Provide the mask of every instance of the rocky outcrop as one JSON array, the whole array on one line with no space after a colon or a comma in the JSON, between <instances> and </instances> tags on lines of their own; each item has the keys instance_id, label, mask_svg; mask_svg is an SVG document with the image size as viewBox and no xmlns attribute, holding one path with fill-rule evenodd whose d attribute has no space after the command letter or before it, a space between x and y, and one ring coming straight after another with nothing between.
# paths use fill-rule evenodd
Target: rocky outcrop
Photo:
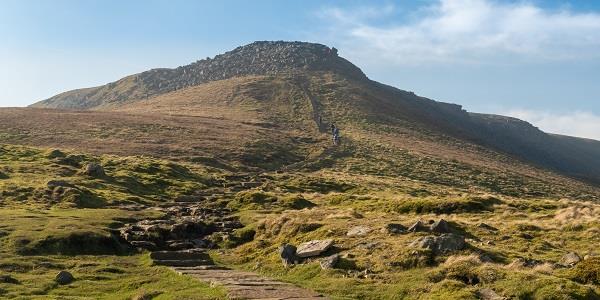
<instances>
[{"instance_id":1,"label":"rocky outcrop","mask_svg":"<svg viewBox=\"0 0 600 300\"><path fill-rule=\"evenodd\" d=\"M272 75L311 71L328 71L342 74L347 77L359 79L366 79L364 73L357 67L348 61L338 56L337 49L314 43L274 41L258 41L235 49L231 51L184 66L173 69L155 69L127 77L120 80L103 86L66 92L32 105L33 107L85 109L125 102L129 100L140 100L161 94L212 81L221 80L239 76L256 75Z\"/></svg>"}]
</instances>

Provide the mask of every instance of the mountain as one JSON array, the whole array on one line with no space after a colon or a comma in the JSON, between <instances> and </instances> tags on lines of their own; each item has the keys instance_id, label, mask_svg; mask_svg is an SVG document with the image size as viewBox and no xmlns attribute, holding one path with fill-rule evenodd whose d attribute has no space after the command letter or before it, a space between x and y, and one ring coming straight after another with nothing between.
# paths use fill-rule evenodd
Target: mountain
<instances>
[{"instance_id":1,"label":"mountain","mask_svg":"<svg viewBox=\"0 0 600 300\"><path fill-rule=\"evenodd\" d=\"M194 299L282 298L324 299L600 299L600 259L597 252L600 205L600 142L545 133L527 122L509 117L466 112L460 105L438 102L369 79L360 69L338 55L336 50L323 45L295 42L258 42L177 69L158 69L133 75L103 86L63 93L27 108L0 108L0 298L60 298L143 299L157 298ZM329 124L334 123L341 131L341 143L333 146Z\"/></svg>"},{"instance_id":2,"label":"mountain","mask_svg":"<svg viewBox=\"0 0 600 300\"><path fill-rule=\"evenodd\" d=\"M444 140L448 138L464 141L505 154L516 160L596 184L600 183L600 155L597 142L572 137L568 138L545 133L528 123L514 118L466 112L458 105L434 101L393 87L369 80L359 68L338 55L337 50L323 45L303 42L272 42L262 41L239 47L229 52L173 69L155 69L126 77L103 86L66 92L31 105L38 108L84 109L135 112L171 113L209 117L214 116L257 122L268 122L302 130L313 129L319 117L325 122L336 122L346 131L359 130L369 136L379 136L382 131L424 139ZM424 150L437 156L436 151Z\"/></svg>"}]
</instances>

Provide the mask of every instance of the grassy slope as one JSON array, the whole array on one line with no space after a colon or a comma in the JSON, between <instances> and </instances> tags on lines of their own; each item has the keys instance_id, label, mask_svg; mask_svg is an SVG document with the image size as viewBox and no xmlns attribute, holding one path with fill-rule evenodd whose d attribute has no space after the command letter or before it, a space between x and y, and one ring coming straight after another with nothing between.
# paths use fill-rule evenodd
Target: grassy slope
<instances>
[{"instance_id":1,"label":"grassy slope","mask_svg":"<svg viewBox=\"0 0 600 300\"><path fill-rule=\"evenodd\" d=\"M204 169L198 167L191 169L185 166L148 158L132 157L95 156L17 146L3 145L0 149L1 172L0 187L0 273L9 275L18 280L19 284L0 283L0 297L16 298L82 298L125 299L142 293L156 294L157 299L222 299L224 295L222 291L150 265L145 255L137 254L124 247L111 235L110 230L137 219L156 218L161 214L152 210L135 211L125 210L121 205L140 203L151 205L164 202L211 184L215 179ZM79 192L45 198L49 180L68 182L70 186ZM81 165L90 161L98 162L106 166L107 177L93 178L80 174ZM69 269L77 279L73 285L61 286L54 283L53 278L60 269Z\"/></svg>"},{"instance_id":2,"label":"grassy slope","mask_svg":"<svg viewBox=\"0 0 600 300\"><path fill-rule=\"evenodd\" d=\"M249 228L254 228L257 233L253 241L224 254L216 253L222 263L256 271L317 290L339 299L477 299L477 291L482 288L491 288L502 295L520 299L596 299L600 290L594 285L586 286L573 281L577 277L571 269L551 269L550 264L558 261L567 251L575 251L582 255L596 254L597 236L599 222L594 212L600 211L600 205L554 198L498 197L475 191L465 195L461 190L392 177L353 176L331 173L318 173L314 177L283 175L275 180L280 183L266 188L270 201L248 204L242 215ZM389 235L383 228L390 223L400 223L408 226L419 219L425 220L445 218L470 239L468 249L451 255L431 256L425 252L419 256L407 245L422 234ZM339 251L345 258L338 270L321 270L317 260L291 268L283 268L277 254L277 248L283 243L297 244L314 239L331 238L335 240L335 252ZM316 205L310 209L290 210L285 201L300 196ZM509 265L515 258L529 258L547 262L535 268L525 268ZM349 228L360 225L368 226L373 230L365 237L349 237L345 235ZM499 231L490 231L477 227L480 222L496 227ZM478 285L468 284L465 278L476 278ZM479 257L490 257L492 262L482 262ZM576 210L587 211L582 214L570 214ZM526 279L527 285L520 284Z\"/></svg>"}]
</instances>

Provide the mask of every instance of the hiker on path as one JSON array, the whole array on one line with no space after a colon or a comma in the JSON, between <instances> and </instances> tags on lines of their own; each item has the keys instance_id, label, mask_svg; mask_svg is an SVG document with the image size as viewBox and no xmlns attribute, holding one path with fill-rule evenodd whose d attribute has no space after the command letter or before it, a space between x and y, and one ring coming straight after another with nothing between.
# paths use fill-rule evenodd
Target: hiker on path
<instances>
[{"instance_id":1,"label":"hiker on path","mask_svg":"<svg viewBox=\"0 0 600 300\"><path fill-rule=\"evenodd\" d=\"M334 133L336 128L335 124L332 123L330 127L330 129L333 136Z\"/></svg>"},{"instance_id":2,"label":"hiker on path","mask_svg":"<svg viewBox=\"0 0 600 300\"><path fill-rule=\"evenodd\" d=\"M333 143L334 145L338 145L339 143L340 138L339 131L339 130L336 126L333 130Z\"/></svg>"}]
</instances>

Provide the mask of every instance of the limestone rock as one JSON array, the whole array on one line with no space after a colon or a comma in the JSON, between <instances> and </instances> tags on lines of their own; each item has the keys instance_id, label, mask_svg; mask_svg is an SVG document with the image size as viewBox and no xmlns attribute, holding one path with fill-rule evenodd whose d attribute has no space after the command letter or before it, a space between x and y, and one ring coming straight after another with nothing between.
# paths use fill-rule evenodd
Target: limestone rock
<instances>
[{"instance_id":1,"label":"limestone rock","mask_svg":"<svg viewBox=\"0 0 600 300\"><path fill-rule=\"evenodd\" d=\"M285 244L279 247L279 252L282 262L285 266L287 266L295 264L299 262L299 259L296 253L297 249L294 245L289 244Z\"/></svg>"},{"instance_id":2,"label":"limestone rock","mask_svg":"<svg viewBox=\"0 0 600 300\"><path fill-rule=\"evenodd\" d=\"M443 219L439 219L439 220L434 222L430 227L430 231L432 232L441 233L450 233L451 231L451 227L449 223Z\"/></svg>"},{"instance_id":3,"label":"limestone rock","mask_svg":"<svg viewBox=\"0 0 600 300\"><path fill-rule=\"evenodd\" d=\"M346 235L350 237L366 236L370 231L371 233L371 228L367 226L358 226L351 228Z\"/></svg>"},{"instance_id":4,"label":"limestone rock","mask_svg":"<svg viewBox=\"0 0 600 300\"><path fill-rule=\"evenodd\" d=\"M460 250L464 249L466 245L464 237L459 235L453 234L443 234L439 236L434 236L432 235L419 238L412 242L409 246L415 248L427 249L431 250L436 254L454 251Z\"/></svg>"},{"instance_id":5,"label":"limestone rock","mask_svg":"<svg viewBox=\"0 0 600 300\"><path fill-rule=\"evenodd\" d=\"M74 281L74 277L73 276L70 272L66 271L62 270L64 271L61 271L56 275L55 280L58 284L63 285L69 284Z\"/></svg>"},{"instance_id":6,"label":"limestone rock","mask_svg":"<svg viewBox=\"0 0 600 300\"><path fill-rule=\"evenodd\" d=\"M559 262L560 265L568 267L571 267L575 265L581 261L582 259L577 253L573 252L569 252L563 256Z\"/></svg>"},{"instance_id":7,"label":"limestone rock","mask_svg":"<svg viewBox=\"0 0 600 300\"><path fill-rule=\"evenodd\" d=\"M340 259L340 255L339 254L335 254L324 258L320 261L320 265L322 269L332 269L336 266Z\"/></svg>"},{"instance_id":8,"label":"limestone rock","mask_svg":"<svg viewBox=\"0 0 600 300\"><path fill-rule=\"evenodd\" d=\"M303 243L298 246L296 253L299 257L304 258L308 257L317 256L326 251L333 245L333 240L329 239L325 240L315 240Z\"/></svg>"}]
</instances>

